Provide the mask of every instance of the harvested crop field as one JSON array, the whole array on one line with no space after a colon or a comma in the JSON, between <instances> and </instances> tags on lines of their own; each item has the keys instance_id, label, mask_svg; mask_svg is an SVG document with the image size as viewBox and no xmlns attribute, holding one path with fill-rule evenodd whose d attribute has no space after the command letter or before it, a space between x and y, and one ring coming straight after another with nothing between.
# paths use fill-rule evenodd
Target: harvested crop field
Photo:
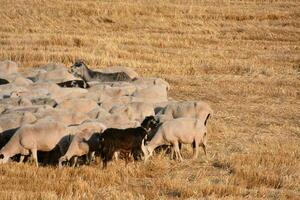
<instances>
[{"instance_id":1,"label":"harvested crop field","mask_svg":"<svg viewBox=\"0 0 300 200\"><path fill-rule=\"evenodd\" d=\"M120 65L134 68L142 77L161 77L171 84L170 96L176 100L202 100L208 102L214 110L214 115L208 123L208 155L205 157L202 151L198 160L191 160L192 149L184 146L183 162L174 161L163 155L152 157L147 164L140 162L130 163L126 168L123 160L108 164L108 169L102 170L99 164L74 168L35 167L34 163L19 164L15 163L0 165L0 199L174 199L300 199L300 21L300 2L296 0L260 1L130 1L82 1L54 0L40 1L2 0L0 8L0 60L9 59L18 62L24 69L51 62L61 62L70 67L76 58L83 58L91 66L102 68L108 66Z\"/></svg>"}]
</instances>

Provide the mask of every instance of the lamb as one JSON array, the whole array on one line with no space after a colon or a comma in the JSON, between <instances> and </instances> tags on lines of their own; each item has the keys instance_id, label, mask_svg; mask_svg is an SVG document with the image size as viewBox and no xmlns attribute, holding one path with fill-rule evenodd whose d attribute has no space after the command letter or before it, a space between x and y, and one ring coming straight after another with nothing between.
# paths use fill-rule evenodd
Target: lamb
<instances>
[{"instance_id":1,"label":"lamb","mask_svg":"<svg viewBox=\"0 0 300 200\"><path fill-rule=\"evenodd\" d=\"M25 155L29 155L31 153L36 163L36 167L38 164L37 151L50 151L56 147L59 143L68 133L65 125L61 123L54 120L53 118L48 117L43 119L42 119L33 124L26 124L19 128L9 141L0 151L0 163L4 163L8 162L9 158L17 154Z\"/></svg>"},{"instance_id":2,"label":"lamb","mask_svg":"<svg viewBox=\"0 0 300 200\"><path fill-rule=\"evenodd\" d=\"M145 146L143 141L141 147L143 152L145 156L145 163L153 152L156 147L166 144L168 145L172 145L175 152L175 156L181 160L183 160L180 151L179 147L179 143L188 144L192 144L194 153L193 157L195 160L198 156L198 149L199 145L201 145L206 156L207 136L207 130L206 126L202 122L202 121L197 119L191 118L178 118L171 120L167 121L161 125L157 132L150 142Z\"/></svg>"},{"instance_id":3,"label":"lamb","mask_svg":"<svg viewBox=\"0 0 300 200\"><path fill-rule=\"evenodd\" d=\"M90 70L84 62L83 60L76 60L74 64L71 66L71 70L69 72L73 74L76 77L78 77L82 79L86 82L93 81L105 82L120 81L132 81L132 79L124 72L104 73L96 71Z\"/></svg>"}]
</instances>

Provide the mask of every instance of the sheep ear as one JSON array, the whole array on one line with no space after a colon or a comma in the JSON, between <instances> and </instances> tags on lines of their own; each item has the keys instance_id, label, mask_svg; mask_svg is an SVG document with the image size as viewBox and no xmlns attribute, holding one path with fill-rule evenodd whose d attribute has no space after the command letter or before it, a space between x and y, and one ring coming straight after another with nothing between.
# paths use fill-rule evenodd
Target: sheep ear
<instances>
[{"instance_id":1,"label":"sheep ear","mask_svg":"<svg viewBox=\"0 0 300 200\"><path fill-rule=\"evenodd\" d=\"M4 159L4 155L2 154L0 154L0 159Z\"/></svg>"}]
</instances>

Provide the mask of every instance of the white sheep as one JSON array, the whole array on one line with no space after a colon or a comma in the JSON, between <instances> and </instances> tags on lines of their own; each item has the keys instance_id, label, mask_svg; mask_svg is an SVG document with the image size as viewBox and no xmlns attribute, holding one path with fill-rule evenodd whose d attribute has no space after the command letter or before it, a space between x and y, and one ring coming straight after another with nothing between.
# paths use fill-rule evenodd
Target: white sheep
<instances>
[{"instance_id":1,"label":"white sheep","mask_svg":"<svg viewBox=\"0 0 300 200\"><path fill-rule=\"evenodd\" d=\"M195 118L199 120L205 125L206 125L208 118L213 114L213 110L211 108L206 102L200 101L183 101L179 102L173 102L166 106L162 111L158 113L161 122L163 122L172 119L186 117L191 118Z\"/></svg>"},{"instance_id":2,"label":"white sheep","mask_svg":"<svg viewBox=\"0 0 300 200\"><path fill-rule=\"evenodd\" d=\"M77 158L80 156L87 155L87 157L90 161L91 155L95 152L99 145L97 142L97 138L95 134L99 134L103 132L106 128L106 126L101 123L98 122L94 122L90 121L92 122L87 122L83 123L80 125L76 126L72 126L68 128L70 133L75 135L67 151L64 156L62 156L59 160L59 164L60 168L62 166L62 162L67 161L69 161L72 157L76 158L74 160L73 166L75 166L77 161Z\"/></svg>"},{"instance_id":3,"label":"white sheep","mask_svg":"<svg viewBox=\"0 0 300 200\"><path fill-rule=\"evenodd\" d=\"M153 152L156 147L166 144L167 145L172 145L175 152L175 156L181 160L183 160L180 151L179 147L179 143L188 144L193 144L193 157L195 160L198 156L198 148L200 144L202 147L206 156L207 134L207 129L203 122L197 119L191 118L176 118L178 119L173 119L166 122L162 124L155 135L151 140L146 146L142 142L142 149L145 156L145 163Z\"/></svg>"},{"instance_id":4,"label":"white sheep","mask_svg":"<svg viewBox=\"0 0 300 200\"><path fill-rule=\"evenodd\" d=\"M54 149L58 144L60 147L60 143L64 137L68 136L68 132L66 126L62 123L58 122L51 117L47 117L40 120L33 124L28 124L21 126L9 141L0 151L0 163L5 163L12 157L17 154L28 155L32 154L33 158L38 166L38 162L37 151L50 151Z\"/></svg>"}]
</instances>

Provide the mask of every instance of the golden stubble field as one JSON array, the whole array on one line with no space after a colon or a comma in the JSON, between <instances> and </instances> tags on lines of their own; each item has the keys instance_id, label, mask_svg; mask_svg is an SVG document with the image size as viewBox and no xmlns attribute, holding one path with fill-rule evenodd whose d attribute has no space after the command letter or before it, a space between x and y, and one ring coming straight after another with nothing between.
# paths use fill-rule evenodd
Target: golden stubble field
<instances>
[{"instance_id":1,"label":"golden stubble field","mask_svg":"<svg viewBox=\"0 0 300 200\"><path fill-rule=\"evenodd\" d=\"M123 162L111 163L107 170L103 170L97 165L59 169L51 167L41 167L37 169L33 164L19 164L13 163L0 166L0 199L178 199L300 199L300 92L300 2L296 0L258 1L252 0L234 1L128 1L78 1L42 0L20 1L0 0L0 60L9 59L19 62L23 68L34 67L49 62L62 62L68 66L77 58L84 58L90 66L99 67L118 65L132 67L143 77L155 76L165 78L171 85L170 96L177 100L203 100L209 102L215 113L212 119L208 122L209 130L208 134L209 144L207 157L201 152L198 160L190 160L192 150L186 146L183 156L187 159L180 163L162 155L152 158L149 163L132 163L125 167Z\"/></svg>"}]
</instances>

